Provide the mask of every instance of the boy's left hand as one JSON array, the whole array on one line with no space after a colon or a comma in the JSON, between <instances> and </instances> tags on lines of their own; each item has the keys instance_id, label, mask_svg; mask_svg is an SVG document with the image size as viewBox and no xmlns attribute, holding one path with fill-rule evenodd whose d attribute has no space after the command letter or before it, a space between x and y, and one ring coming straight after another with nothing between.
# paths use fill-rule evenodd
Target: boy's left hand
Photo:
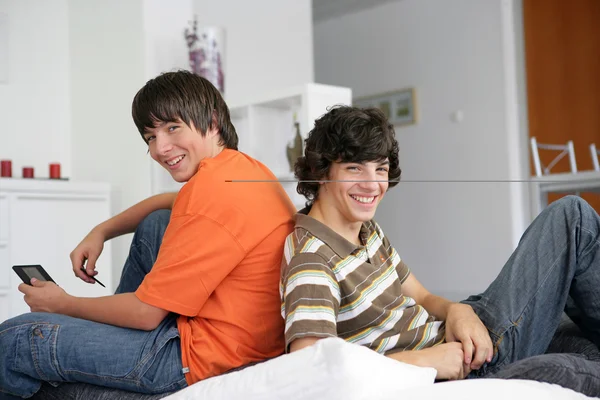
<instances>
[{"instance_id":1,"label":"boy's left hand","mask_svg":"<svg viewBox=\"0 0 600 400\"><path fill-rule=\"evenodd\" d=\"M473 370L477 370L486 362L490 362L493 354L493 347L489 332L470 306L463 304L457 303L450 306L447 316L446 323L446 340L449 342L457 341L462 343L465 358L464 362Z\"/></svg>"},{"instance_id":2,"label":"boy's left hand","mask_svg":"<svg viewBox=\"0 0 600 400\"><path fill-rule=\"evenodd\" d=\"M31 312L37 312L60 313L64 306L69 296L64 290L52 282L42 281L32 278L31 281L31 286L23 283L18 286L18 290L23 293L25 302L29 305Z\"/></svg>"}]
</instances>

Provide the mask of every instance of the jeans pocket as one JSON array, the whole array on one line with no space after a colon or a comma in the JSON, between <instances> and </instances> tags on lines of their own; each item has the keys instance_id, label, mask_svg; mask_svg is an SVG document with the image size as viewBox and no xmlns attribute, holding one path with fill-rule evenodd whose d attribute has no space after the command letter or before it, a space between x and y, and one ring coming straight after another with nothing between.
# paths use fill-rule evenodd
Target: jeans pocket
<instances>
[{"instance_id":1,"label":"jeans pocket","mask_svg":"<svg viewBox=\"0 0 600 400\"><path fill-rule=\"evenodd\" d=\"M136 373L139 374L138 381L145 392L152 393L160 393L182 389L187 386L187 384L183 370L181 351L181 345L177 328L172 328L161 337L136 368Z\"/></svg>"},{"instance_id":2,"label":"jeans pocket","mask_svg":"<svg viewBox=\"0 0 600 400\"><path fill-rule=\"evenodd\" d=\"M32 377L36 377L45 381L62 381L64 376L56 357L57 338L59 326L55 324L39 322L35 323L22 325L16 329L15 338L14 355L14 367L15 371Z\"/></svg>"}]
</instances>

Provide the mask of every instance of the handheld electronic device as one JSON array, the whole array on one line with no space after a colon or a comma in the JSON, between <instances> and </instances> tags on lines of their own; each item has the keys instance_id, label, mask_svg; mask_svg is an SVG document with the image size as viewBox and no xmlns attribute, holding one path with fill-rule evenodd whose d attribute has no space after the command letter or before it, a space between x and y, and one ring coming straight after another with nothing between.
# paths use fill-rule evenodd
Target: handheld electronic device
<instances>
[{"instance_id":1,"label":"handheld electronic device","mask_svg":"<svg viewBox=\"0 0 600 400\"><path fill-rule=\"evenodd\" d=\"M41 265L14 265L13 269L23 282L29 285L32 278L35 278L42 281L47 281L54 282L53 280Z\"/></svg>"},{"instance_id":2,"label":"handheld electronic device","mask_svg":"<svg viewBox=\"0 0 600 400\"><path fill-rule=\"evenodd\" d=\"M16 265L12 268L21 279L25 283L31 285L31 278L35 278L42 281L48 281L56 283L49 275L41 265ZM102 286L104 287L106 286L94 277L90 276L92 279ZM82 271L86 272L85 268L81 267Z\"/></svg>"}]
</instances>

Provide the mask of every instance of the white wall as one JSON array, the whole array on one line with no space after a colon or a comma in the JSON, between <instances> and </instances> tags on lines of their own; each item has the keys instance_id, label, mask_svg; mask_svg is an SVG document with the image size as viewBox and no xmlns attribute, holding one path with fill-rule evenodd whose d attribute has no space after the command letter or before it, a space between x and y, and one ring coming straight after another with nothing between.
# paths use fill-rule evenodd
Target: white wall
<instances>
[{"instance_id":1,"label":"white wall","mask_svg":"<svg viewBox=\"0 0 600 400\"><path fill-rule=\"evenodd\" d=\"M256 0L252 1L226 0L213 1L209 0L194 0L194 10L198 18L198 25L220 26L226 28L225 85L225 97L227 102L237 104L251 102L255 97L273 90L300 85L314 80L313 59L313 32L310 0Z\"/></svg>"},{"instance_id":2,"label":"white wall","mask_svg":"<svg viewBox=\"0 0 600 400\"><path fill-rule=\"evenodd\" d=\"M193 18L193 0L171 0L167 2L163 0L144 0L143 14L144 24L145 56L146 79L152 79L161 73L181 69L189 69L188 51L183 32Z\"/></svg>"},{"instance_id":3,"label":"white wall","mask_svg":"<svg viewBox=\"0 0 600 400\"><path fill-rule=\"evenodd\" d=\"M149 158L146 147L131 118L131 103L135 94L145 82L145 49L143 7L143 0L69 0L68 37L71 66L71 109L73 176L74 180L110 182L112 190L112 210L114 215L150 194ZM112 241L113 279L116 287L122 266L127 256L131 235L127 235ZM101 277L101 268L112 262L101 258L98 263Z\"/></svg>"},{"instance_id":4,"label":"white wall","mask_svg":"<svg viewBox=\"0 0 600 400\"><path fill-rule=\"evenodd\" d=\"M388 193L380 208L377 217L401 255L419 279L432 291L456 300L484 289L498 272L510 254L524 228L526 218L524 184L505 182L524 178L516 85L514 30L512 26L513 4L511 0L402 0L315 24L315 73L317 82L351 87L355 98L411 86L417 89L419 120L416 125L395 128L399 142L403 182ZM460 110L464 116L463 122L452 122L451 115Z\"/></svg>"},{"instance_id":5,"label":"white wall","mask_svg":"<svg viewBox=\"0 0 600 400\"><path fill-rule=\"evenodd\" d=\"M68 21L67 0L57 0L50 2L43 0L0 0L0 13L5 13L8 20L8 61L8 81L0 85L0 158L13 160L13 177L21 177L22 166L34 166L36 177L48 177L49 173L48 163L61 162L62 176L71 176L69 72Z\"/></svg>"}]
</instances>

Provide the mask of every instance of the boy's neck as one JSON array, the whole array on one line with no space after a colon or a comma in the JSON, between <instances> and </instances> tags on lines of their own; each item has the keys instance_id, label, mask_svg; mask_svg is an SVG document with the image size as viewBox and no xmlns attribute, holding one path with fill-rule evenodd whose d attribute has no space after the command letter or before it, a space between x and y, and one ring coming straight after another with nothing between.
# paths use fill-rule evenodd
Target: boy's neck
<instances>
[{"instance_id":1,"label":"boy's neck","mask_svg":"<svg viewBox=\"0 0 600 400\"><path fill-rule=\"evenodd\" d=\"M358 246L362 245L360 237L360 230L362 226L362 222L357 222L351 223L344 221L342 216L336 208L327 207L327 205L320 203L317 199L312 206L308 214L311 217L317 220L325 225L350 242Z\"/></svg>"},{"instance_id":2,"label":"boy's neck","mask_svg":"<svg viewBox=\"0 0 600 400\"><path fill-rule=\"evenodd\" d=\"M214 138L211 144L210 152L207 158L213 158L220 154L225 148L225 147L219 144L219 138L217 137L215 141Z\"/></svg>"}]
</instances>

